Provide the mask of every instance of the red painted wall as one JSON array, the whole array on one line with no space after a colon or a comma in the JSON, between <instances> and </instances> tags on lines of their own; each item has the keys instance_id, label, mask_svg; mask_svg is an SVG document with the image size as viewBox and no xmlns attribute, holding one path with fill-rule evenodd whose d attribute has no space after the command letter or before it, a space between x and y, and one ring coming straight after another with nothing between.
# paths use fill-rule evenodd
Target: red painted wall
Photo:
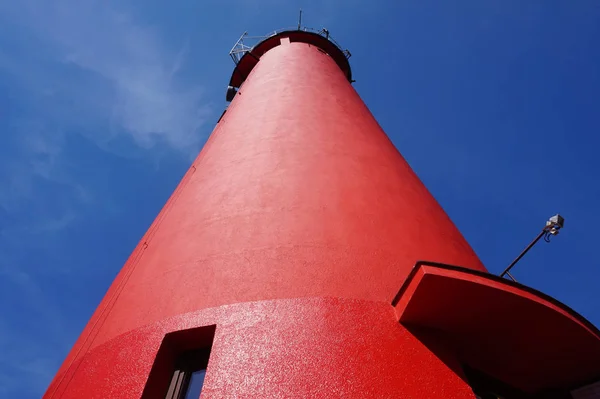
<instances>
[{"instance_id":1,"label":"red painted wall","mask_svg":"<svg viewBox=\"0 0 600 399\"><path fill-rule=\"evenodd\" d=\"M211 324L217 325L203 398L234 397L343 397L472 398L451 355L443 363L398 323L390 303L417 260L424 259L486 270L462 236L388 139L334 60L314 46L296 42L275 46L261 57L201 152L108 291L46 393L47 398L140 397L158 346L167 332Z\"/></svg>"}]
</instances>

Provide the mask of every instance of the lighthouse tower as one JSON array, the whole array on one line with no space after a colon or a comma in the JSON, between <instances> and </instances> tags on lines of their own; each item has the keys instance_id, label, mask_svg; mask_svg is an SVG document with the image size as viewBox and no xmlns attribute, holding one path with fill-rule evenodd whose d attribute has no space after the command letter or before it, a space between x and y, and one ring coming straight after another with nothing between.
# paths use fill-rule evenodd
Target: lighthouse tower
<instances>
[{"instance_id":1,"label":"lighthouse tower","mask_svg":"<svg viewBox=\"0 0 600 399\"><path fill-rule=\"evenodd\" d=\"M593 390L600 373L600 334L594 326L563 304L531 288L489 274L458 230L391 142L354 89L348 51L343 50L325 30L294 29L274 32L248 47L243 36L231 52L235 65L227 90L228 107L203 148L118 275L53 380L44 398L133 398L152 399L211 398L575 398Z\"/></svg>"}]
</instances>

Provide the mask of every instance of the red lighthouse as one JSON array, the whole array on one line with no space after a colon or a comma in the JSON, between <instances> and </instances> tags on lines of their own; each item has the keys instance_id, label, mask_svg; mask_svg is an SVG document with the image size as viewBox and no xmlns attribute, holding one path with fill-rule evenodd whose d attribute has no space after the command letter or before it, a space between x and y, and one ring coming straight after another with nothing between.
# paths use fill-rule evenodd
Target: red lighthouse
<instances>
[{"instance_id":1,"label":"red lighthouse","mask_svg":"<svg viewBox=\"0 0 600 399\"><path fill-rule=\"evenodd\" d=\"M140 398L144 399L221 398L407 398L576 398L595 389L593 383L600 378L600 332L582 317L556 300L525 286L489 274L460 233L390 141L353 88L348 52L341 49L325 31L290 30L274 33L250 48L239 42L231 53L236 63L227 92L231 104L219 120L208 141L107 292L45 394L45 398Z\"/></svg>"}]
</instances>

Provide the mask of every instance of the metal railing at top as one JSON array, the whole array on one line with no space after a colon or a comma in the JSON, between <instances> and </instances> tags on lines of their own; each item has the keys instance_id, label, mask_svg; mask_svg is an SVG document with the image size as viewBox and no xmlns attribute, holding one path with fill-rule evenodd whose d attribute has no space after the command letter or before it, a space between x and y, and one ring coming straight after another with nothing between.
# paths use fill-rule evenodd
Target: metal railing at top
<instances>
[{"instance_id":1,"label":"metal railing at top","mask_svg":"<svg viewBox=\"0 0 600 399\"><path fill-rule=\"evenodd\" d=\"M263 36L248 36L248 32L244 32L235 44L229 53L234 63L237 65L245 53L251 52L255 45L270 37L286 31L299 31L315 33L325 38L335 45L345 56L347 59L351 57L351 53L347 49L343 49L330 35L328 30L324 28L320 30L304 27L299 29L295 26L294 28L280 29Z\"/></svg>"}]
</instances>

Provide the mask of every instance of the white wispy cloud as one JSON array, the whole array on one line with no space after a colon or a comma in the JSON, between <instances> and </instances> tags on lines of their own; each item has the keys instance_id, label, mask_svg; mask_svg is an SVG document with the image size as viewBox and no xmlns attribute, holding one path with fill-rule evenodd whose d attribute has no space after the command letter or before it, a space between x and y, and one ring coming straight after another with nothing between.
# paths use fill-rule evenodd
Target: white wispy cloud
<instances>
[{"instance_id":1,"label":"white wispy cloud","mask_svg":"<svg viewBox=\"0 0 600 399\"><path fill-rule=\"evenodd\" d=\"M20 29L31 34L47 49L46 54L56 62L75 67L93 74L92 78L101 79L102 90L94 91L92 86L86 84L64 90L65 81L52 83L39 76L44 71L18 68L21 74L37 74L33 78L37 85L34 90L52 95L58 90L72 97L71 101L78 104L90 104L85 113L96 113L96 117L111 119L114 130L94 139L107 140L106 134L118 134L114 131L130 134L138 145L148 147L161 140L178 150L189 152L190 147L197 148L202 138L197 132L210 113L210 109L203 100L201 87L177 80L177 73L181 67L189 50L189 41L184 41L175 51L165 44L156 30L139 22L121 6L104 1L82 0L58 0L50 2L25 0L17 2L5 2L0 8L5 18L14 18ZM72 122L81 123L77 115L72 115ZM66 81L71 82L70 77L66 76Z\"/></svg>"},{"instance_id":2,"label":"white wispy cloud","mask_svg":"<svg viewBox=\"0 0 600 399\"><path fill-rule=\"evenodd\" d=\"M72 330L65 326L66 318L46 289L44 278L62 265L22 263L15 251L43 252L48 238L58 241L59 233L77 221L90 196L85 182L78 181L66 149L71 135L81 135L104 150L126 156L128 152L113 144L123 138L141 151L158 146L167 148L183 157L195 156L204 138L200 130L212 111L204 98L201 86L179 76L191 51L189 40L183 38L174 44L163 41L161 32L146 23L123 2L84 0L22 0L0 2L0 83L9 82L20 103L18 113L1 105L0 122L6 135L0 138L0 186L0 286L10 297L19 292L18 310L0 300L0 313L28 315L15 323L0 325L0 397L37 397L45 390L70 343ZM37 343L34 317L44 329L44 343ZM28 391L24 396L22 388L25 383ZM46 189L52 184L52 194Z\"/></svg>"},{"instance_id":3,"label":"white wispy cloud","mask_svg":"<svg viewBox=\"0 0 600 399\"><path fill-rule=\"evenodd\" d=\"M20 206L22 200L31 196L35 190L34 179L38 177L46 180L59 181L65 177L56 172L56 163L62 151L62 144L65 136L58 131L49 130L41 121L33 119L11 121L9 127L10 133L14 138L14 153L12 157L3 159L0 164L0 182L4 188L0 192L0 206L8 212L17 210Z\"/></svg>"},{"instance_id":4,"label":"white wispy cloud","mask_svg":"<svg viewBox=\"0 0 600 399\"><path fill-rule=\"evenodd\" d=\"M16 159L5 160L1 164L4 173L0 173L0 205L7 210L14 209L23 198L31 195L35 179L42 178L74 186L83 198L86 191L68 178L68 171L55 167L60 161L66 132L76 132L97 144L100 148L124 155L128 153L110 144L118 137L128 137L141 148L150 148L159 143L190 157L196 154L204 138L199 130L211 112L210 106L203 100L201 86L180 79L178 75L190 50L189 39L173 49L162 40L159 31L139 21L119 3L90 0L58 0L50 2L35 0L24 0L17 2L0 2L0 22L7 46L0 46L0 73L17 83L38 112L11 122L14 135L18 135L20 154Z\"/></svg>"}]
</instances>

